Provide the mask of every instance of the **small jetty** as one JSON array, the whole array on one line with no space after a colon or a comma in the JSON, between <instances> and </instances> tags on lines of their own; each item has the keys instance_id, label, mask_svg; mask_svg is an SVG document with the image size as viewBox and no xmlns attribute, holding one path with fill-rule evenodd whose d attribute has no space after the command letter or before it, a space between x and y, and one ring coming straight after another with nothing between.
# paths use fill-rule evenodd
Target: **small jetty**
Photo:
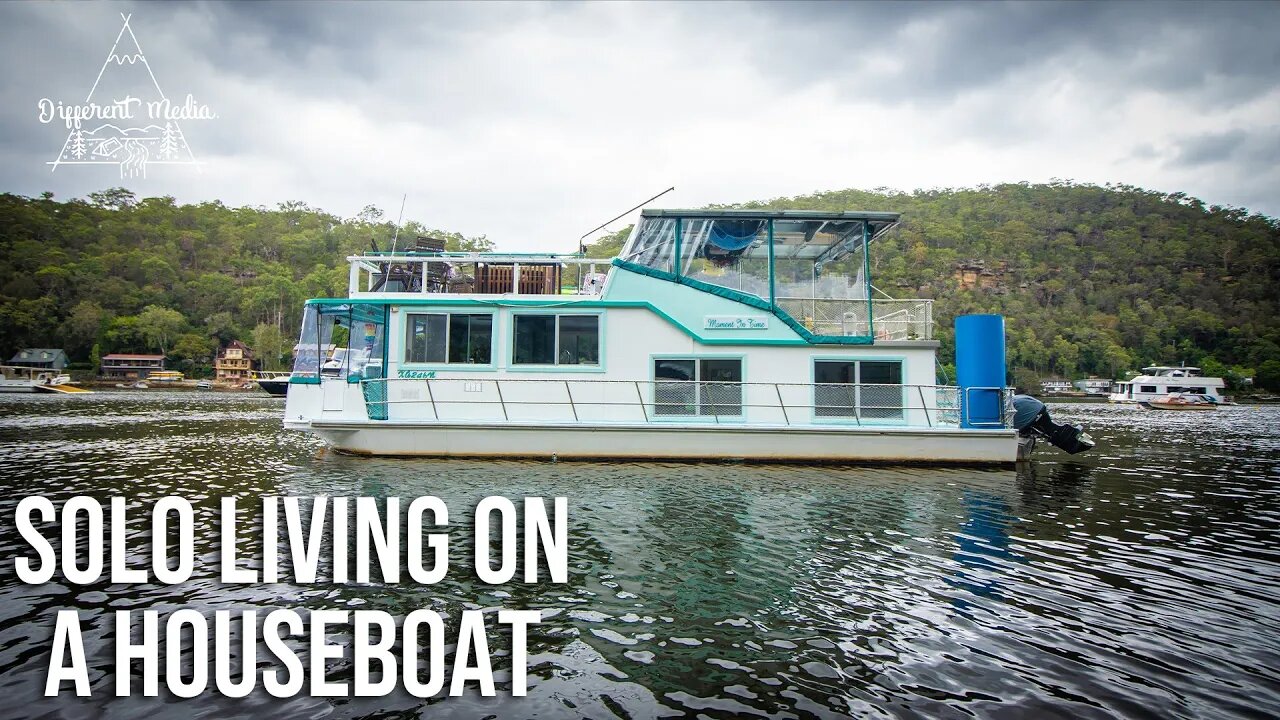
<instances>
[{"instance_id":1,"label":"small jetty","mask_svg":"<svg viewBox=\"0 0 1280 720\"><path fill-rule=\"evenodd\" d=\"M61 394L93 394L93 391L73 385L65 384L57 385L37 385L33 388L38 392Z\"/></svg>"}]
</instances>

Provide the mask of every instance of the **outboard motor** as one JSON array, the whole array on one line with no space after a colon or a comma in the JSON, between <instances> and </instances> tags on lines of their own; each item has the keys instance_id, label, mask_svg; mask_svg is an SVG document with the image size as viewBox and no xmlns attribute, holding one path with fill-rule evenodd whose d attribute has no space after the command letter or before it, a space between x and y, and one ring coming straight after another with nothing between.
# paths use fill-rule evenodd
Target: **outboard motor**
<instances>
[{"instance_id":1,"label":"outboard motor","mask_svg":"<svg viewBox=\"0 0 1280 720\"><path fill-rule=\"evenodd\" d=\"M1012 401L1014 409L1013 425L1021 437L1033 439L1043 438L1055 446L1071 454L1075 454L1092 449L1096 445L1081 426L1060 424L1052 420L1045 404L1036 398L1026 395L1015 395Z\"/></svg>"}]
</instances>

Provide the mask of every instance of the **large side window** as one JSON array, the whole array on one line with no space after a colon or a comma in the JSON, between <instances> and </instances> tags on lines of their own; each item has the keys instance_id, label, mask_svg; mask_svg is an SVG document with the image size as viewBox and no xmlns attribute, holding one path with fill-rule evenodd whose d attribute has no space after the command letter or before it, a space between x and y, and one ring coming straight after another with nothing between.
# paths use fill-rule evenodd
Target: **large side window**
<instances>
[{"instance_id":1,"label":"large side window","mask_svg":"<svg viewBox=\"0 0 1280 720\"><path fill-rule=\"evenodd\" d=\"M514 317L513 365L598 365L600 344L599 315L518 315Z\"/></svg>"},{"instance_id":2,"label":"large side window","mask_svg":"<svg viewBox=\"0 0 1280 720\"><path fill-rule=\"evenodd\" d=\"M405 362L414 363L490 364L492 348L492 316L487 314L412 314L407 316L407 330Z\"/></svg>"},{"instance_id":3,"label":"large side window","mask_svg":"<svg viewBox=\"0 0 1280 720\"><path fill-rule=\"evenodd\" d=\"M856 415L856 361L815 361L814 367L815 387L815 416L820 417L852 417Z\"/></svg>"},{"instance_id":4,"label":"large side window","mask_svg":"<svg viewBox=\"0 0 1280 720\"><path fill-rule=\"evenodd\" d=\"M695 358L654 359L655 388L654 392L655 414L670 416L742 416L742 363L741 359Z\"/></svg>"},{"instance_id":5,"label":"large side window","mask_svg":"<svg viewBox=\"0 0 1280 720\"><path fill-rule=\"evenodd\" d=\"M814 400L816 417L845 417L887 419L899 419L903 417L902 382L902 364L898 361L818 360L814 362Z\"/></svg>"}]
</instances>

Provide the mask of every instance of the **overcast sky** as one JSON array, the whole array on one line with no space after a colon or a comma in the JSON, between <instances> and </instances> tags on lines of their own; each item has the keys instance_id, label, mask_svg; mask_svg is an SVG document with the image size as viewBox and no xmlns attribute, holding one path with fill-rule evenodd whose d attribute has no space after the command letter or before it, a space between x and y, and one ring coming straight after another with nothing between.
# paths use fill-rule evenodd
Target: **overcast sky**
<instances>
[{"instance_id":1,"label":"overcast sky","mask_svg":"<svg viewBox=\"0 0 1280 720\"><path fill-rule=\"evenodd\" d=\"M271 206L295 199L348 218L373 203L394 219L407 192L406 217L443 229L488 236L504 250L573 250L581 233L671 185L677 188L656 206L691 207L854 187L932 188L1057 178L1132 184L1280 216L1280 3L1035 3L1025 4L890 3L526 4L0 4L0 53L5 71L0 113L0 191L65 198L121 184L142 195L174 195L179 201ZM201 167L151 164L144 178L121 178L119 165L51 166L68 138L65 124L39 121L39 101L84 103L121 28L124 13L160 89L178 104L189 94L219 117L178 123ZM124 65L109 66L93 102L108 104L135 82L140 96L153 92Z\"/></svg>"}]
</instances>

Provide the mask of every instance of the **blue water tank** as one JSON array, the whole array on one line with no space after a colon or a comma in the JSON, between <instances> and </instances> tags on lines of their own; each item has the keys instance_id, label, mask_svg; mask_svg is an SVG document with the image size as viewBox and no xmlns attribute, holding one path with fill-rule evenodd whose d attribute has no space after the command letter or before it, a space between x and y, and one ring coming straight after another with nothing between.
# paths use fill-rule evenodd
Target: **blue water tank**
<instances>
[{"instance_id":1,"label":"blue water tank","mask_svg":"<svg viewBox=\"0 0 1280 720\"><path fill-rule=\"evenodd\" d=\"M960 388L961 428L993 428L1004 427L1002 408L1002 390L1005 386L1006 365L1004 321L1003 315L961 315L955 319L955 348L957 383Z\"/></svg>"}]
</instances>

